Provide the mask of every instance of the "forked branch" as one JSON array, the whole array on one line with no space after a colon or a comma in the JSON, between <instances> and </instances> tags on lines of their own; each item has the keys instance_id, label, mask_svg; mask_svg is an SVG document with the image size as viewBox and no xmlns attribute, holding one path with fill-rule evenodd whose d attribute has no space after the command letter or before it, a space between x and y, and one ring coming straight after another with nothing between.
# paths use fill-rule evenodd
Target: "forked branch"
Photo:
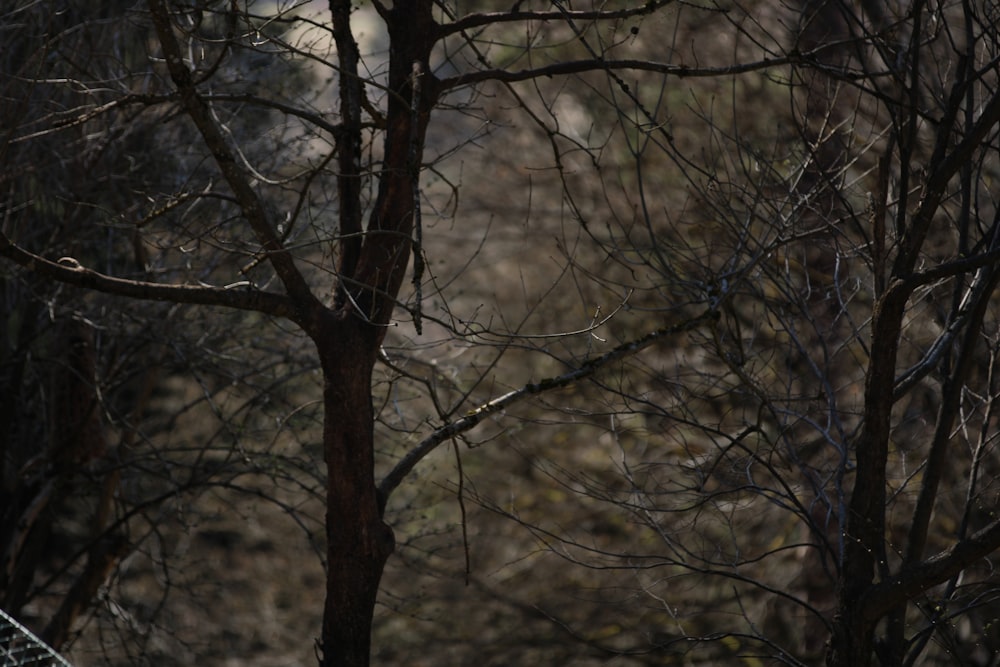
<instances>
[{"instance_id":1,"label":"forked branch","mask_svg":"<svg viewBox=\"0 0 1000 667\"><path fill-rule=\"evenodd\" d=\"M204 140L221 173L232 190L249 225L289 295L303 310L322 306L295 265L291 253L284 247L273 226L267 218L266 209L252 186L249 176L239 165L218 122L213 116L206 102L199 95L191 71L184 62L180 46L174 34L171 18L164 0L149 0L148 4L171 78L178 89L182 105Z\"/></svg>"},{"instance_id":2,"label":"forked branch","mask_svg":"<svg viewBox=\"0 0 1000 667\"><path fill-rule=\"evenodd\" d=\"M73 258L62 258L58 261L52 261L27 251L13 243L4 235L0 235L0 255L35 273L62 283L115 295L147 300L228 307L296 320L297 312L292 301L285 295L245 288L229 288L198 285L173 285L114 277L83 267Z\"/></svg>"},{"instance_id":3,"label":"forked branch","mask_svg":"<svg viewBox=\"0 0 1000 667\"><path fill-rule=\"evenodd\" d=\"M491 400L471 410L463 417L438 428L405 455L379 484L379 492L384 502L414 468L422 460L441 444L474 428L487 417L497 413L529 397L569 386L592 376L599 370L614 362L630 357L664 339L690 331L717 318L719 313L713 309L708 309L702 313L679 324L660 328L637 339L620 344L605 354L589 359L578 367L561 375L530 383Z\"/></svg>"},{"instance_id":4,"label":"forked branch","mask_svg":"<svg viewBox=\"0 0 1000 667\"><path fill-rule=\"evenodd\" d=\"M874 622L905 602L914 599L931 588L946 581L979 560L1000 548L1000 520L996 520L966 539L960 541L947 550L921 562L912 564L896 575L873 586L865 595L862 613L867 620Z\"/></svg>"}]
</instances>

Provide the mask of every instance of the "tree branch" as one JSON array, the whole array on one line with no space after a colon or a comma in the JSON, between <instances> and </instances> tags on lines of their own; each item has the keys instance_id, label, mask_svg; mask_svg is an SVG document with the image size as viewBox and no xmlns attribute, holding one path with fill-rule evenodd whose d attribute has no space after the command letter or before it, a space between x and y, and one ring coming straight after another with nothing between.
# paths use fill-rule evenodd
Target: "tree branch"
<instances>
[{"instance_id":1,"label":"tree branch","mask_svg":"<svg viewBox=\"0 0 1000 667\"><path fill-rule=\"evenodd\" d=\"M82 125L95 118L109 111L138 104L149 107L154 105L177 101L177 95L173 93L164 95L136 93L130 93L111 101L89 107L84 106L78 108L79 114L65 118L65 112L58 113L51 113L44 117L34 119L35 126L46 117L58 118L48 126L40 130L11 138L10 143L17 144Z\"/></svg>"},{"instance_id":2,"label":"tree branch","mask_svg":"<svg viewBox=\"0 0 1000 667\"><path fill-rule=\"evenodd\" d=\"M208 93L200 98L207 102L221 101L246 103L273 109L290 116L298 118L314 125L334 135L340 131L341 125L330 122L317 113L312 113L300 108L274 100L267 99L250 93L231 94L227 93Z\"/></svg>"},{"instance_id":3,"label":"tree branch","mask_svg":"<svg viewBox=\"0 0 1000 667\"><path fill-rule=\"evenodd\" d=\"M781 66L800 63L806 59L802 54L794 53L783 56L734 65L717 67L694 67L643 60L628 59L620 60L589 59L554 63L543 67L511 71L496 69L477 71L443 79L439 83L441 91L481 83L485 81L518 82L539 78L575 74L594 71L623 70L648 71L684 78L702 78L741 74Z\"/></svg>"},{"instance_id":4,"label":"tree branch","mask_svg":"<svg viewBox=\"0 0 1000 667\"><path fill-rule=\"evenodd\" d=\"M1000 277L1000 273L994 265L981 271L970 291L971 306L967 325L950 374L944 378L941 391L941 400L934 434L928 454L917 503L908 533L909 539L903 561L903 567L922 558L938 491L947 463L948 452L953 438L953 427L961 411L961 402L967 398L964 391L969 375L979 360L976 350L981 328L993 295Z\"/></svg>"},{"instance_id":5,"label":"tree branch","mask_svg":"<svg viewBox=\"0 0 1000 667\"><path fill-rule=\"evenodd\" d=\"M403 457L379 484L380 495L384 503L417 464L441 444L458 435L468 432L489 416L497 413L529 397L568 386L593 375L608 364L630 357L659 341L671 336L690 331L718 317L717 310L709 309L701 314L679 324L658 329L642 337L619 345L607 353L588 360L578 367L564 374L529 384L491 400L472 410L459 419L436 429Z\"/></svg>"},{"instance_id":6,"label":"tree branch","mask_svg":"<svg viewBox=\"0 0 1000 667\"><path fill-rule=\"evenodd\" d=\"M220 128L206 103L198 94L191 72L184 62L164 0L149 0L148 4L171 78L177 87L184 108L200 133L223 176L234 193L243 213L279 278L290 296L302 307L311 309L322 306L295 265L292 255L285 249L266 215L264 207L245 172L239 165Z\"/></svg>"},{"instance_id":7,"label":"tree branch","mask_svg":"<svg viewBox=\"0 0 1000 667\"><path fill-rule=\"evenodd\" d=\"M893 609L907 601L914 599L932 587L948 580L979 559L1000 548L1000 520L996 520L968 538L957 543L945 551L924 561L907 566L897 575L872 586L865 595L862 605L863 616L871 622L875 622Z\"/></svg>"},{"instance_id":8,"label":"tree branch","mask_svg":"<svg viewBox=\"0 0 1000 667\"><path fill-rule=\"evenodd\" d=\"M948 184L961 167L973 159L973 154L982 148L987 135L1000 120L1000 92L993 95L983 107L978 119L956 146L950 147L949 142L953 129L950 119L960 106L957 102L950 106L948 119L940 124L937 141L930 165L930 175L927 179L923 198L913 216L909 234L894 266L893 275L900 277L908 275L914 267L933 219L945 195ZM956 87L965 86L964 82L959 82Z\"/></svg>"},{"instance_id":9,"label":"tree branch","mask_svg":"<svg viewBox=\"0 0 1000 667\"><path fill-rule=\"evenodd\" d=\"M651 14L668 5L674 4L677 0L652 0L638 7L618 10L591 10L571 11L567 10L491 12L469 14L453 22L439 26L437 38L441 38L474 28L521 21L535 21L542 22L568 19L586 21L617 20Z\"/></svg>"},{"instance_id":10,"label":"tree branch","mask_svg":"<svg viewBox=\"0 0 1000 667\"><path fill-rule=\"evenodd\" d=\"M340 113L342 120L340 129L335 135L338 164L337 184L339 204L340 248L340 263L337 274L342 277L337 286L338 306L345 301L348 293L343 279L354 277L363 242L361 194L363 184L361 174L362 141L361 134L361 119L363 88L359 75L360 51L350 26L351 2L343 0L329 2L333 36L336 44L338 61Z\"/></svg>"},{"instance_id":11,"label":"tree branch","mask_svg":"<svg viewBox=\"0 0 1000 667\"><path fill-rule=\"evenodd\" d=\"M234 289L189 285L171 285L113 277L83 267L75 260L67 257L55 262L20 248L4 235L0 235L0 255L37 274L63 283L115 295L147 300L230 307L241 310L254 311L298 321L298 312L293 303L287 296L265 291Z\"/></svg>"},{"instance_id":12,"label":"tree branch","mask_svg":"<svg viewBox=\"0 0 1000 667\"><path fill-rule=\"evenodd\" d=\"M932 371L944 353L949 351L953 341L968 319L968 309L962 309L919 361L904 372L898 377L893 392L893 400L896 401ZM894 284L893 289L905 290L910 293L919 286L984 267L1000 259L1000 248L971 257L950 261L928 270L914 274L902 281L898 281ZM967 293L965 303L977 306L989 297L983 294L987 290L992 291L991 282L996 280L992 272L978 275Z\"/></svg>"}]
</instances>

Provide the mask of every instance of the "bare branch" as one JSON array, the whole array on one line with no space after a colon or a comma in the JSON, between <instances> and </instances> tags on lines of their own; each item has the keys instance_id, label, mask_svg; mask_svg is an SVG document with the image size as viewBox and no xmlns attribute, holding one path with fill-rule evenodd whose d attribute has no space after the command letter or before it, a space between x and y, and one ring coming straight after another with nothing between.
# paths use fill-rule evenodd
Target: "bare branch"
<instances>
[{"instance_id":1,"label":"bare branch","mask_svg":"<svg viewBox=\"0 0 1000 667\"><path fill-rule=\"evenodd\" d=\"M11 138L11 144L21 143L35 139L67 129L82 125L103 114L118 108L123 108L137 104L148 106L174 101L178 99L176 94L160 95L131 93L106 103L90 107L80 107L79 114L55 122L41 130Z\"/></svg>"},{"instance_id":2,"label":"bare branch","mask_svg":"<svg viewBox=\"0 0 1000 667\"><path fill-rule=\"evenodd\" d=\"M55 262L29 252L12 243L6 236L0 236L0 255L35 273L63 283L115 295L147 300L229 307L242 310L259 312L296 321L298 314L293 303L287 296L270 292L238 288L231 289L196 285L171 285L113 277L85 268L72 258L63 258Z\"/></svg>"},{"instance_id":3,"label":"bare branch","mask_svg":"<svg viewBox=\"0 0 1000 667\"><path fill-rule=\"evenodd\" d=\"M320 303L295 265L292 255L285 249L266 215L264 206L253 188L247 175L240 167L217 122L212 116L206 103L198 94L191 72L184 62L179 44L174 34L169 12L163 0L149 0L148 4L172 80L178 88L183 106L199 131L224 177L235 195L244 215L288 293L300 306L321 307Z\"/></svg>"},{"instance_id":4,"label":"bare branch","mask_svg":"<svg viewBox=\"0 0 1000 667\"><path fill-rule=\"evenodd\" d=\"M709 309L701 314L679 324L660 328L642 337L619 345L609 352L586 361L577 368L558 376L531 383L496 398L472 410L460 419L438 428L404 456L380 483L379 490L384 502L419 462L441 444L458 435L468 432L489 416L497 413L526 398L571 385L592 375L609 364L632 356L666 338L692 330L719 317L715 309Z\"/></svg>"},{"instance_id":5,"label":"bare branch","mask_svg":"<svg viewBox=\"0 0 1000 667\"><path fill-rule=\"evenodd\" d=\"M863 608L864 617L872 622L879 619L904 602L914 599L924 592L937 585L946 581L981 558L1000 548L1000 519L991 523L968 538L957 543L945 551L922 562L912 564L904 569L900 574L876 584L865 594Z\"/></svg>"},{"instance_id":6,"label":"bare branch","mask_svg":"<svg viewBox=\"0 0 1000 667\"><path fill-rule=\"evenodd\" d=\"M523 21L548 21L570 19L584 21L594 21L617 20L652 14L670 4L675 4L676 0L652 0L639 7L617 10L588 10L570 11L569 10L489 12L470 14L450 23L440 26L437 38L444 37L474 28Z\"/></svg>"},{"instance_id":7,"label":"bare branch","mask_svg":"<svg viewBox=\"0 0 1000 667\"><path fill-rule=\"evenodd\" d=\"M299 118L335 135L341 130L341 125L329 122L318 113L312 113L294 106L248 93L235 94L217 93L204 94L201 98L207 102L221 101L238 102L256 105L273 109L288 115Z\"/></svg>"},{"instance_id":8,"label":"bare branch","mask_svg":"<svg viewBox=\"0 0 1000 667\"><path fill-rule=\"evenodd\" d=\"M477 71L443 79L439 85L442 90L477 84L487 81L518 82L547 77L568 75L596 71L630 70L655 72L680 78L704 78L736 75L788 65L802 63L806 58L799 52L775 58L767 58L746 63L715 67L695 67L650 61L629 59L619 60L588 59L553 63L542 67L512 71L497 69Z\"/></svg>"},{"instance_id":9,"label":"bare branch","mask_svg":"<svg viewBox=\"0 0 1000 667\"><path fill-rule=\"evenodd\" d=\"M933 370L944 354L948 352L959 331L965 326L968 318L968 312L960 312L929 349L923 358L900 375L893 391L893 397L896 401ZM897 283L893 288L902 289L912 289L919 285L930 283L935 280L965 273L975 268L981 268L997 261L1000 256L1000 250L993 250L976 256L952 261L914 275L910 279ZM974 308L979 308L988 297L987 290L991 290L995 277L995 271L981 272L967 293L966 302Z\"/></svg>"},{"instance_id":10,"label":"bare branch","mask_svg":"<svg viewBox=\"0 0 1000 667\"><path fill-rule=\"evenodd\" d=\"M926 185L926 192L912 221L911 232L904 248L897 258L893 275L904 276L911 271L916 261L933 219L943 200L949 183L962 166L972 159L974 153L982 148L983 142L987 135L1000 120L1000 94L994 94L984 106L981 113L974 126L970 128L961 142L946 151L951 135L951 123L942 123L939 132L938 143L930 166L931 172Z\"/></svg>"}]
</instances>

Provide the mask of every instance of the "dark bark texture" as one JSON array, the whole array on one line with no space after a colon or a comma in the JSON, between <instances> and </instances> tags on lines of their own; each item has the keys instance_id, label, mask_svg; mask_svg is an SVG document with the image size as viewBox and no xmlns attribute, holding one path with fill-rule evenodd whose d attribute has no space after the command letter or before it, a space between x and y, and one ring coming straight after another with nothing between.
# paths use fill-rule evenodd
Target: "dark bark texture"
<instances>
[{"instance_id":1,"label":"dark bark texture","mask_svg":"<svg viewBox=\"0 0 1000 667\"><path fill-rule=\"evenodd\" d=\"M338 139L342 230L348 237L343 245L339 270L340 285L334 309L318 309L306 318L306 327L318 347L324 378L324 449L327 468L327 596L324 614L321 663L322 667L369 665L373 612L383 568L394 547L393 531L382 520L383 503L379 500L374 477L374 418L371 401L372 371L408 265L414 220L413 170L418 168L424 137L435 95L435 86L423 81L413 109L413 68L425 73L435 34L430 2L399 3L386 16L392 42L383 165L378 192L366 229L360 236L359 182L362 91L356 80L341 81L341 110L344 126ZM340 53L341 76L349 79L357 74L357 48L348 26L350 2L330 1Z\"/></svg>"}]
</instances>

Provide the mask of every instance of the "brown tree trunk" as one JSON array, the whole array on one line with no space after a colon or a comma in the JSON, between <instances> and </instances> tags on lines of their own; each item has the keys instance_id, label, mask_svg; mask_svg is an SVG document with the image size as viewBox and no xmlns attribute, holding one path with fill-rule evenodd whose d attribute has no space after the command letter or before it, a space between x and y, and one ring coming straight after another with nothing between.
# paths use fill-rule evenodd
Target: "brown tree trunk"
<instances>
[{"instance_id":1,"label":"brown tree trunk","mask_svg":"<svg viewBox=\"0 0 1000 667\"><path fill-rule=\"evenodd\" d=\"M324 448L327 467L327 525L328 555L327 594L323 626L321 667L365 667L369 664L372 620L381 573L395 545L391 529L382 521L383 502L378 498L374 477L374 417L371 400L372 370L407 267L416 210L416 186L427 123L437 94L434 77L427 74L429 53L437 37L430 0L399 3L384 15L392 41L389 68L389 86L383 168L380 175L379 190L363 235L345 243L338 272L342 280L333 310L326 310L305 325L318 346L325 380ZM347 235L360 232L360 207L351 199L358 197L360 134L361 100L362 90L349 78L343 79L341 89L345 133L338 140L342 173L338 181L342 202L341 226ZM341 61L341 77L349 77L358 68L357 47L349 31L350 2L330 0ZM414 76L421 76L421 87L414 86Z\"/></svg>"},{"instance_id":2,"label":"brown tree trunk","mask_svg":"<svg viewBox=\"0 0 1000 667\"><path fill-rule=\"evenodd\" d=\"M321 644L321 667L366 667L369 663L373 611L383 568L394 547L392 531L382 520L374 479L374 424L370 391L376 338L371 326L357 318L331 319L316 337L324 374L324 448L327 467L327 590Z\"/></svg>"},{"instance_id":3,"label":"brown tree trunk","mask_svg":"<svg viewBox=\"0 0 1000 667\"><path fill-rule=\"evenodd\" d=\"M384 503L378 498L374 476L374 417L371 399L372 370L407 267L416 210L415 190L427 124L437 94L434 77L427 74L430 49L437 38L430 0L399 3L384 16L392 41L389 68L389 86L383 168L380 175L379 190L360 244L356 239L345 242L338 273L341 280L334 308L303 319L318 348L324 375L324 447L327 470L327 590L321 645L321 667L368 667L374 607L384 566L395 545L391 529L381 520ZM341 226L347 235L360 232L360 207L350 199L358 197L360 134L360 109L362 90L345 78L341 89L345 134L338 138L342 173L338 181L342 202ZM349 31L350 2L330 0L341 61L341 77L348 77L357 70L357 47ZM414 87L414 75L422 76L422 86Z\"/></svg>"},{"instance_id":4,"label":"brown tree trunk","mask_svg":"<svg viewBox=\"0 0 1000 667\"><path fill-rule=\"evenodd\" d=\"M874 626L865 623L857 617L857 611L856 606L849 614L838 615L834 622L827 659L827 667L864 667L871 664L871 659L874 643Z\"/></svg>"},{"instance_id":5,"label":"brown tree trunk","mask_svg":"<svg viewBox=\"0 0 1000 667\"><path fill-rule=\"evenodd\" d=\"M885 506L886 468L893 402L893 388L900 332L908 291L897 287L887 292L877 304L872 322L872 337L870 361L865 388L865 410L862 431L855 445L856 453L855 483L851 495L839 581L838 606L833 623L833 634L827 660L828 667L865 667L870 664L875 645L875 627L879 619L866 617L865 604L877 576L884 581L889 575L885 546Z\"/></svg>"}]
</instances>

